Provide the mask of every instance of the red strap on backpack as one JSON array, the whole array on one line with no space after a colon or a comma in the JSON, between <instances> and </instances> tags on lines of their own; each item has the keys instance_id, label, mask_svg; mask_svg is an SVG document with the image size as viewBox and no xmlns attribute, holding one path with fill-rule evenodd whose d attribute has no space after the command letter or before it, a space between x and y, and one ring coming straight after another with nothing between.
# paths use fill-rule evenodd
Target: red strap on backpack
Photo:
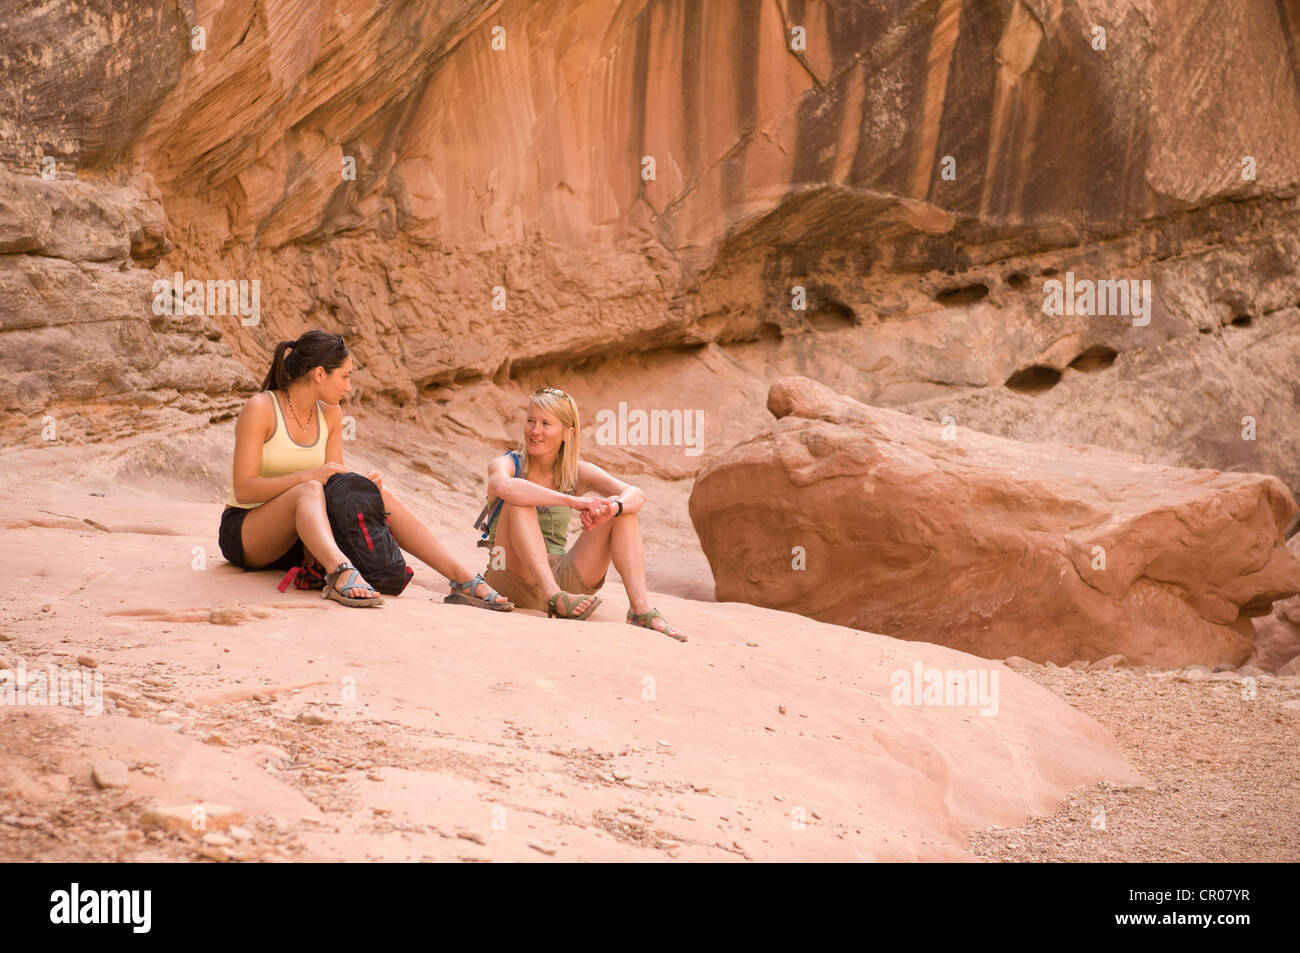
<instances>
[{"instance_id":1,"label":"red strap on backpack","mask_svg":"<svg viewBox=\"0 0 1300 953\"><path fill-rule=\"evenodd\" d=\"M374 551L374 546L364 520L364 517L362 513L358 512L357 517L366 541L368 549Z\"/></svg>"}]
</instances>

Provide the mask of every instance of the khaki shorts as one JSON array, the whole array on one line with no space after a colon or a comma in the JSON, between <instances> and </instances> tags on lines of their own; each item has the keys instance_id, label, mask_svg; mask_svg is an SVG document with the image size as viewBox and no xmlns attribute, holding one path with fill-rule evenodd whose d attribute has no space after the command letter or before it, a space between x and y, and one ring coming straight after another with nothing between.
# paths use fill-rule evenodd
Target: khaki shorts
<instances>
[{"instance_id":1,"label":"khaki shorts","mask_svg":"<svg viewBox=\"0 0 1300 953\"><path fill-rule=\"evenodd\" d=\"M548 596L539 587L530 585L520 577L506 570L487 569L483 574L485 582L514 603L516 607L546 612ZM552 572L561 590L573 594L595 594L605 583L605 575L592 587L587 586L582 580L577 570L571 553L561 556L550 552L548 556Z\"/></svg>"}]
</instances>

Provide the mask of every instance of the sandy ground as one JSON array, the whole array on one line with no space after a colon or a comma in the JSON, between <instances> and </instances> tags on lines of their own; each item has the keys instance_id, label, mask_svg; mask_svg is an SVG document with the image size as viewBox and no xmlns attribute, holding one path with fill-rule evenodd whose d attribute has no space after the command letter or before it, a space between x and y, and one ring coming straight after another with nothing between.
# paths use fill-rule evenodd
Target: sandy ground
<instances>
[{"instance_id":1,"label":"sandy ground","mask_svg":"<svg viewBox=\"0 0 1300 953\"><path fill-rule=\"evenodd\" d=\"M1300 756L1296 750L1300 725L1300 679L1258 675L1253 685L1235 673L1159 672L1147 669L1082 672L1058 668L1029 670L1026 676L1057 694L1075 708L1097 719L1113 732L1129 762L1150 779L1150 786L1122 788L1104 783L1075 790L1057 813L1011 829L988 829L971 833L972 853L980 859L994 861L1256 862L1300 860Z\"/></svg>"}]
</instances>

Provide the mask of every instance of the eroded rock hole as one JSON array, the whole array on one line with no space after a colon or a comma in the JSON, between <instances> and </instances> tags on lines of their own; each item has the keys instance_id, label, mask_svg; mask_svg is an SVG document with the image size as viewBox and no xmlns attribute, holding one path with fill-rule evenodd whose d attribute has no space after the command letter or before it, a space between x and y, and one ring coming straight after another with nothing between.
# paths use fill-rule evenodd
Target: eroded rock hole
<instances>
[{"instance_id":1,"label":"eroded rock hole","mask_svg":"<svg viewBox=\"0 0 1300 953\"><path fill-rule=\"evenodd\" d=\"M959 286L947 289L938 293L934 299L939 303L948 307L956 307L976 302L987 296L989 290L987 286L981 283Z\"/></svg>"},{"instance_id":2,"label":"eroded rock hole","mask_svg":"<svg viewBox=\"0 0 1300 953\"><path fill-rule=\"evenodd\" d=\"M1019 272L1012 272L1005 277L1006 284L1012 289L1017 291L1021 291L1027 288L1029 284L1028 276Z\"/></svg>"},{"instance_id":3,"label":"eroded rock hole","mask_svg":"<svg viewBox=\"0 0 1300 953\"><path fill-rule=\"evenodd\" d=\"M1096 345L1086 349L1070 362L1069 366L1076 370L1087 372L1095 372L1106 368L1112 365L1118 354L1118 350L1102 345Z\"/></svg>"},{"instance_id":4,"label":"eroded rock hole","mask_svg":"<svg viewBox=\"0 0 1300 953\"><path fill-rule=\"evenodd\" d=\"M1249 327L1252 323L1252 316L1248 314L1241 314L1232 318L1231 324L1236 327Z\"/></svg>"},{"instance_id":5,"label":"eroded rock hole","mask_svg":"<svg viewBox=\"0 0 1300 953\"><path fill-rule=\"evenodd\" d=\"M845 329L854 325L853 312L845 306L836 302L829 302L819 307L808 316L809 323L814 330L821 331L833 331Z\"/></svg>"},{"instance_id":6,"label":"eroded rock hole","mask_svg":"<svg viewBox=\"0 0 1300 953\"><path fill-rule=\"evenodd\" d=\"M1035 364L1017 371L1008 378L1005 386L1018 392L1030 394L1038 394L1050 389L1060 381L1062 374L1060 370L1044 365Z\"/></svg>"}]
</instances>

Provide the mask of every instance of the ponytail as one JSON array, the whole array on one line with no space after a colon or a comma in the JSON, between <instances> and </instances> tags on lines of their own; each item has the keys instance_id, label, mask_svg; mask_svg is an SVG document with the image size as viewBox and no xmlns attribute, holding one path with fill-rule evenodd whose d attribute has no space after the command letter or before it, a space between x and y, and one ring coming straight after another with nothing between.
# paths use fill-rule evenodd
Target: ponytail
<instances>
[{"instance_id":1,"label":"ponytail","mask_svg":"<svg viewBox=\"0 0 1300 953\"><path fill-rule=\"evenodd\" d=\"M275 389L286 390L291 382L308 373L318 366L329 372L341 366L350 354L341 335L328 333L321 330L310 330L294 341L280 341L275 347L271 366L261 386L262 391Z\"/></svg>"},{"instance_id":2,"label":"ponytail","mask_svg":"<svg viewBox=\"0 0 1300 953\"><path fill-rule=\"evenodd\" d=\"M272 365L261 386L261 390L286 389L290 379L286 366L286 357L289 350L294 346L294 342L285 340L278 343L274 349Z\"/></svg>"}]
</instances>

